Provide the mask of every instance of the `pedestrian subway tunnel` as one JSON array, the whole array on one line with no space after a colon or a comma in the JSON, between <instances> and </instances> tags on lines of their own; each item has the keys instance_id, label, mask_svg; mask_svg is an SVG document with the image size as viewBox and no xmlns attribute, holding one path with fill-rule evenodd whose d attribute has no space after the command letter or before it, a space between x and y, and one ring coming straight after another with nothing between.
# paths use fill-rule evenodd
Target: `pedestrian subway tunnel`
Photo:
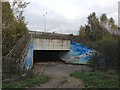
<instances>
[{"instance_id":1,"label":"pedestrian subway tunnel","mask_svg":"<svg viewBox=\"0 0 120 90\"><path fill-rule=\"evenodd\" d=\"M63 62L60 57L60 56L62 53L66 53L70 51L66 50L34 50L33 53L33 61L34 63L45 62Z\"/></svg>"},{"instance_id":2,"label":"pedestrian subway tunnel","mask_svg":"<svg viewBox=\"0 0 120 90\"><path fill-rule=\"evenodd\" d=\"M31 40L31 41L28 48L28 52L25 58L24 66L27 70L28 69L32 67L34 63L41 62L47 62L56 61L54 62L58 61L61 62L59 61L64 61L70 63L83 64L87 64L88 62L94 54L95 51L94 50L87 47L83 45L78 43L72 42L69 43L69 50L66 42L65 46L67 47L62 46L61 48L61 44L57 46L57 45L53 47L54 43L51 44L51 46L47 46L46 44L46 46L42 45L40 46L41 43L40 43L36 45L35 44L34 40ZM58 43L60 42L54 41L56 44L56 42ZM43 42L43 43L45 42L41 41L39 42ZM49 40L48 42L50 43ZM47 51L46 49L47 47Z\"/></svg>"}]
</instances>

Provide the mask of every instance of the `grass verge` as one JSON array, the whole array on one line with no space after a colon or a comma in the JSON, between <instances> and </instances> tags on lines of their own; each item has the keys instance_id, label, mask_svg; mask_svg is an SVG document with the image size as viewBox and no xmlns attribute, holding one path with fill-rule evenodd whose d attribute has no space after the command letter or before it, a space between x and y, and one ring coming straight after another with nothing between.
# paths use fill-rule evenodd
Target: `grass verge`
<instances>
[{"instance_id":1,"label":"grass verge","mask_svg":"<svg viewBox=\"0 0 120 90\"><path fill-rule=\"evenodd\" d=\"M84 87L90 88L120 88L120 87L118 87L118 74L116 72L112 71L104 72L100 71L90 72L82 71L78 71L80 72L75 72L72 74L69 75L76 78L77 78L81 80L83 80Z\"/></svg>"},{"instance_id":2,"label":"grass verge","mask_svg":"<svg viewBox=\"0 0 120 90\"><path fill-rule=\"evenodd\" d=\"M4 83L2 85L3 88L23 88L34 87L38 85L43 84L49 81L50 79L50 77L49 76L42 75L32 78L28 78L24 80L18 81L16 81L12 82L14 81L10 82Z\"/></svg>"}]
</instances>

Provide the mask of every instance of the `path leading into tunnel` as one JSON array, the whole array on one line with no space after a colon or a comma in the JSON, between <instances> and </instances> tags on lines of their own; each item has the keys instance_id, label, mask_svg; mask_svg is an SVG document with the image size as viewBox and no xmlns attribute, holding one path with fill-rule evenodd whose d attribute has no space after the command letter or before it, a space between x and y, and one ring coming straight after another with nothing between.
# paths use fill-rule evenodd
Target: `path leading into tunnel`
<instances>
[{"instance_id":1,"label":"path leading into tunnel","mask_svg":"<svg viewBox=\"0 0 120 90\"><path fill-rule=\"evenodd\" d=\"M82 88L83 86L83 85L82 81L72 77L70 77L70 74L76 71L80 71L83 70L88 71L91 69L89 68L85 65L79 65L65 64L61 62L62 63L58 62L47 62L43 63L38 63L34 65L34 68L36 72L34 73L48 75L52 78L51 79L50 81L46 83L41 85L42 86L37 86L37 88Z\"/></svg>"}]
</instances>

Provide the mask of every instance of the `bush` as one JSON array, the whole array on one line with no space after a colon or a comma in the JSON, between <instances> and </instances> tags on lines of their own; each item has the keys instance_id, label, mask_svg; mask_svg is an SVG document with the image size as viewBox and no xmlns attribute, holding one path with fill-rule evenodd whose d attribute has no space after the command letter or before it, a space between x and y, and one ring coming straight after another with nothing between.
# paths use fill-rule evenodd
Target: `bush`
<instances>
[{"instance_id":1,"label":"bush","mask_svg":"<svg viewBox=\"0 0 120 90\"><path fill-rule=\"evenodd\" d=\"M91 59L89 63L90 63L90 66L95 67L97 70L97 68L102 69L118 69L118 58L119 58L118 56L120 52L120 50L117 50L120 48L119 41L120 37L115 36L111 36L107 37L109 36L104 36L104 38L100 38L102 39L95 42L94 41L91 45L92 48L92 44L94 46L93 49L96 50L96 51L101 53L101 55L95 56Z\"/></svg>"},{"instance_id":2,"label":"bush","mask_svg":"<svg viewBox=\"0 0 120 90\"><path fill-rule=\"evenodd\" d=\"M91 58L92 59L88 61L90 62L88 62L90 67L94 69L94 70L99 69L103 70L104 68L105 70L107 58L105 56L101 55L95 55Z\"/></svg>"}]
</instances>

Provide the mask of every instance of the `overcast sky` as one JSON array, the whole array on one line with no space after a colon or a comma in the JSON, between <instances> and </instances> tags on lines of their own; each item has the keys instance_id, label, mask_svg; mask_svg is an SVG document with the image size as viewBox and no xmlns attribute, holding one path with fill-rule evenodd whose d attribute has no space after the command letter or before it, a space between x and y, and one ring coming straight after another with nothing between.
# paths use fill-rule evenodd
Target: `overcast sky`
<instances>
[{"instance_id":1,"label":"overcast sky","mask_svg":"<svg viewBox=\"0 0 120 90\"><path fill-rule=\"evenodd\" d=\"M26 0L27 2L31 2L30 3L26 8L24 14L28 23L28 28L31 30L44 31L44 18L43 13L44 15L47 11L46 20L46 31L49 32L54 32L52 31L59 33L65 33L69 34L74 33L72 34L77 34L80 26L86 24L87 24L87 18L90 13L95 12L99 18L102 13L106 13L108 17L113 17L115 19L116 25L118 22L118 1L120 0Z\"/></svg>"}]
</instances>

